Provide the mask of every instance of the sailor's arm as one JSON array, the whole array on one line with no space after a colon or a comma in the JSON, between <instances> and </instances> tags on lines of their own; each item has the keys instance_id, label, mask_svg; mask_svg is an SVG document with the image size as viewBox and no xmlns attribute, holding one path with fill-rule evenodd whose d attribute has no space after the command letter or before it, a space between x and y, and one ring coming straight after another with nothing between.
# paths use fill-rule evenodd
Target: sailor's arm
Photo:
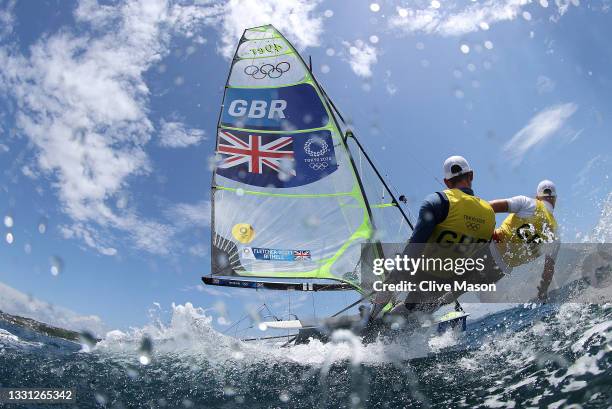
<instances>
[{"instance_id":1,"label":"sailor's arm","mask_svg":"<svg viewBox=\"0 0 612 409\"><path fill-rule=\"evenodd\" d=\"M546 255L545 259L544 268L542 276L540 283L538 287L538 299L544 302L547 298L547 293L554 274L555 266L555 261L550 255Z\"/></svg>"},{"instance_id":2,"label":"sailor's arm","mask_svg":"<svg viewBox=\"0 0 612 409\"><path fill-rule=\"evenodd\" d=\"M419 215L412 234L409 240L409 243L426 243L431 236L437 224L438 224L445 220L448 214L449 208L448 200L443 193L437 192L427 196L423 202L419 210Z\"/></svg>"},{"instance_id":3,"label":"sailor's arm","mask_svg":"<svg viewBox=\"0 0 612 409\"><path fill-rule=\"evenodd\" d=\"M552 281L554 275L555 269L555 261L557 257L558 253L560 249L560 241L556 235L556 230L554 233L557 238L551 243L544 244L546 251L545 258L544 267L541 279L538 288L538 299L544 301L547 299L548 289Z\"/></svg>"},{"instance_id":4,"label":"sailor's arm","mask_svg":"<svg viewBox=\"0 0 612 409\"><path fill-rule=\"evenodd\" d=\"M489 203L496 214L497 213L504 213L508 212L508 201L505 199L497 199L495 200L489 201Z\"/></svg>"}]
</instances>

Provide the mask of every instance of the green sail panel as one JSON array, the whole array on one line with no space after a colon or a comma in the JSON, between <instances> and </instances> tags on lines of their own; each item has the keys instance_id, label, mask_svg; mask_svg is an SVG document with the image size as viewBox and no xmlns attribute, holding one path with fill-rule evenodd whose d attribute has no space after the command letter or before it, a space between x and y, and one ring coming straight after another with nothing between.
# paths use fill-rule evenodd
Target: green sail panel
<instances>
[{"instance_id":1,"label":"green sail panel","mask_svg":"<svg viewBox=\"0 0 612 409\"><path fill-rule=\"evenodd\" d=\"M360 276L361 243L371 242L374 235L372 214L340 129L319 86L293 46L271 25L245 30L233 59L226 87L218 127L216 150L216 167L213 174L212 209L212 275L282 278L331 279L350 283L360 290L369 279Z\"/></svg>"}]
</instances>

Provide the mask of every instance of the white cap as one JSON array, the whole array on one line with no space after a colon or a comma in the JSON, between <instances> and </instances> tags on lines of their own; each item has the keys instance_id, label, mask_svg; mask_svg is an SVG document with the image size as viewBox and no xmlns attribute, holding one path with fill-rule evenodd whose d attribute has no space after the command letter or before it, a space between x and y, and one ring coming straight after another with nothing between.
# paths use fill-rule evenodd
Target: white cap
<instances>
[{"instance_id":1,"label":"white cap","mask_svg":"<svg viewBox=\"0 0 612 409\"><path fill-rule=\"evenodd\" d=\"M557 196L555 184L552 181L548 180L543 180L538 184L537 189L537 196L550 196L555 197Z\"/></svg>"},{"instance_id":2,"label":"white cap","mask_svg":"<svg viewBox=\"0 0 612 409\"><path fill-rule=\"evenodd\" d=\"M444 178L449 179L472 171L471 167L465 158L461 156L452 156L445 160L443 167L444 173Z\"/></svg>"}]
</instances>

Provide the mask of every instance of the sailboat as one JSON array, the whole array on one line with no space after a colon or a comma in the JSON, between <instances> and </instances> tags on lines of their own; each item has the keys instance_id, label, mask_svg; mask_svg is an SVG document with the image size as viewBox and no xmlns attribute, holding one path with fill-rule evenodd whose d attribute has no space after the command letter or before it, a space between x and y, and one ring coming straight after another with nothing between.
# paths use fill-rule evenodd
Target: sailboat
<instances>
[{"instance_id":1,"label":"sailboat","mask_svg":"<svg viewBox=\"0 0 612 409\"><path fill-rule=\"evenodd\" d=\"M206 285L286 291L352 291L360 294L360 299L332 315L337 317L354 307L368 308L373 295L372 284L375 279L371 268L372 258L389 256L379 243L406 243L413 228L409 217L354 133L349 129L341 114L315 77L311 68L283 35L271 25L245 29L235 52L227 80L217 127L216 164L212 178L211 235L211 274L201 278ZM298 343L319 332L321 322L308 324L297 317L293 319L265 322L268 328L298 330L291 340ZM323 320L329 327L331 319ZM361 251L366 244L368 251Z\"/></svg>"}]
</instances>

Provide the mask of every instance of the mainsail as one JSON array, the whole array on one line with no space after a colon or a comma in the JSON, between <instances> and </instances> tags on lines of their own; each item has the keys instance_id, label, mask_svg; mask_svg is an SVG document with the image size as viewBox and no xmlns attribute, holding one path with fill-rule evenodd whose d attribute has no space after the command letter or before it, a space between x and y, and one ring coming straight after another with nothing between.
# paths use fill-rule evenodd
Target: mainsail
<instances>
[{"instance_id":1,"label":"mainsail","mask_svg":"<svg viewBox=\"0 0 612 409\"><path fill-rule=\"evenodd\" d=\"M361 148L353 137L342 132L335 108L301 57L290 43L271 25L246 29L231 64L217 130L216 165L212 180L212 276L334 280L362 292L368 291L372 278L361 273L361 263L367 262L362 255L361 244L378 242L405 242L410 232L409 221Z\"/></svg>"}]
</instances>

